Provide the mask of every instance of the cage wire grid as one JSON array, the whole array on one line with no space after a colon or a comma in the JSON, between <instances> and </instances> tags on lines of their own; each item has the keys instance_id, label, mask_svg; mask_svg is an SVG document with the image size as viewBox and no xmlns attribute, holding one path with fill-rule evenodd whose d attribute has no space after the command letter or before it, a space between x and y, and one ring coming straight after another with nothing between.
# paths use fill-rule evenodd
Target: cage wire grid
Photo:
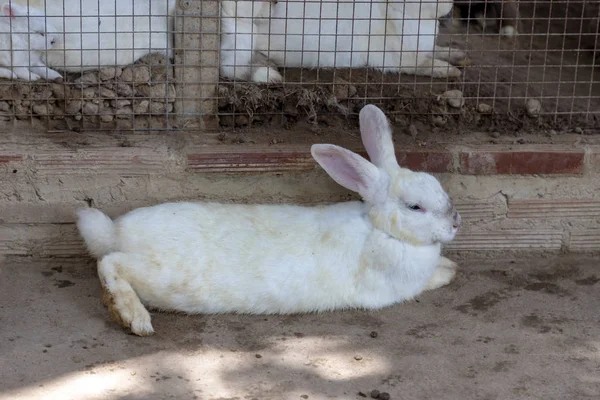
<instances>
[{"instance_id":1,"label":"cage wire grid","mask_svg":"<svg viewBox=\"0 0 600 400\"><path fill-rule=\"evenodd\" d=\"M468 130L495 129L597 129L600 110L600 83L596 74L599 39L600 2L591 0L437 0L274 0L268 1L152 0L4 0L0 15L0 116L6 130L24 123L46 130L196 130L209 127L234 128L262 127L313 128L355 125L360 108L369 102L380 106L394 123L408 127L416 120L435 128Z\"/></svg>"}]
</instances>

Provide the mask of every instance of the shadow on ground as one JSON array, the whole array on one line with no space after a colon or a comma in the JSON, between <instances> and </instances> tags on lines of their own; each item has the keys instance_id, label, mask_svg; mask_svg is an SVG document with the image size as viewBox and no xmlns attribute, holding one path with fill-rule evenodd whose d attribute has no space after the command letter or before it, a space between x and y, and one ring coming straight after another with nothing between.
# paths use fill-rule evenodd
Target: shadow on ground
<instances>
[{"instance_id":1,"label":"shadow on ground","mask_svg":"<svg viewBox=\"0 0 600 400\"><path fill-rule=\"evenodd\" d=\"M0 399L245 399L357 399L374 389L391 393L391 399L589 399L600 397L600 272L597 260L562 256L544 259L490 260L466 260L458 277L450 286L421 296L417 301L374 312L355 311L293 316L186 316L170 314L153 314L153 323L158 335L144 339L129 335L110 321L100 302L100 292L93 262L86 260L45 261L5 260L0 271L0 371L2 378Z\"/></svg>"}]
</instances>

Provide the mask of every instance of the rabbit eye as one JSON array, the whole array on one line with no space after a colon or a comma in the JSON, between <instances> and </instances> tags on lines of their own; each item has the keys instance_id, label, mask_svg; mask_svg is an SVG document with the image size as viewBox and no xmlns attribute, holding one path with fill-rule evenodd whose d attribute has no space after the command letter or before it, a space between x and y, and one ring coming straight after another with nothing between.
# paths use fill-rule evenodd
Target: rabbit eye
<instances>
[{"instance_id":1,"label":"rabbit eye","mask_svg":"<svg viewBox=\"0 0 600 400\"><path fill-rule=\"evenodd\" d=\"M424 208L423 210L419 205L414 204L416 205L409 205L407 206L410 210L424 212Z\"/></svg>"}]
</instances>

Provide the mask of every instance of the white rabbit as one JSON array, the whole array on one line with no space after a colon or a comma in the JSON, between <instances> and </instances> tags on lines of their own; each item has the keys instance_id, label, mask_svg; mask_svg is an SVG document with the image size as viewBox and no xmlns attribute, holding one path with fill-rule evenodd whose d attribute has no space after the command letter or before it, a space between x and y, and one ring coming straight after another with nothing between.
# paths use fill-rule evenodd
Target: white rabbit
<instances>
[{"instance_id":1,"label":"white rabbit","mask_svg":"<svg viewBox=\"0 0 600 400\"><path fill-rule=\"evenodd\" d=\"M273 69L254 67L252 50L261 52L276 64L284 67L327 68L352 68L369 67L384 71L438 77L460 77L461 71L449 63L459 63L466 58L465 52L435 45L439 24L438 18L448 14L452 8L453 0L358 0L354 1L334 0L288 0L270 4L266 2L238 1L223 1L222 6L221 72L225 78L266 82L280 81L282 76ZM265 18L265 12L270 6L269 18Z\"/></svg>"},{"instance_id":2,"label":"white rabbit","mask_svg":"<svg viewBox=\"0 0 600 400\"><path fill-rule=\"evenodd\" d=\"M62 77L59 73L47 67L42 61L42 52L48 49L52 49L58 39L56 28L45 20L43 12L35 8L6 3L1 7L0 22L0 78L19 79L30 81L38 80L42 78L50 80Z\"/></svg>"},{"instance_id":3,"label":"white rabbit","mask_svg":"<svg viewBox=\"0 0 600 400\"><path fill-rule=\"evenodd\" d=\"M223 77L248 80L259 82L278 82L283 79L276 69L268 67L265 57L256 51L255 35L258 31L256 23L266 23L270 10L269 5L278 1L245 1L223 0L221 4L221 19L220 23L221 37L221 46L220 57L221 73Z\"/></svg>"},{"instance_id":4,"label":"white rabbit","mask_svg":"<svg viewBox=\"0 0 600 400\"><path fill-rule=\"evenodd\" d=\"M313 144L311 151L314 158L336 182L360 194L364 200L312 207L289 205L244 205L209 203L171 203L137 209L113 221L99 210L88 208L78 211L77 226L91 254L99 259L98 272L104 291L104 300L114 318L135 334L146 335L153 333L150 316L143 304L153 308L191 313L295 313L351 308L376 309L412 298L424 290L437 288L450 282L455 273L456 264L440 255L440 245L453 239L461 223L461 218L437 179L428 174L399 167L396 161L390 127L384 113L375 106L366 105L359 114L362 139L372 163L344 148L327 144Z\"/></svg>"},{"instance_id":5,"label":"white rabbit","mask_svg":"<svg viewBox=\"0 0 600 400\"><path fill-rule=\"evenodd\" d=\"M61 32L61 42L45 55L46 64L61 70L75 72L106 67L131 64L147 54L158 53L172 57L173 47L172 33L173 29L173 17L175 9L175 0L119 0L115 1L83 0L13 0L13 2L24 4L29 3L45 11L49 21Z\"/></svg>"}]
</instances>

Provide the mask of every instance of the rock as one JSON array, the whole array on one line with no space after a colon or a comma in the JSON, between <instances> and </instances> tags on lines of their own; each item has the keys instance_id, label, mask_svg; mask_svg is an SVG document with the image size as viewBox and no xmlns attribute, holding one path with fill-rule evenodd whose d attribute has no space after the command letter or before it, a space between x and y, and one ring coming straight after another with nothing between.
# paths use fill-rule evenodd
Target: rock
<instances>
[{"instance_id":1,"label":"rock","mask_svg":"<svg viewBox=\"0 0 600 400\"><path fill-rule=\"evenodd\" d=\"M24 102L18 103L20 102L16 102L14 106L14 113L16 118L20 120L23 120L29 118L30 111L29 108L29 104L26 105L22 104L26 102Z\"/></svg>"},{"instance_id":2,"label":"rock","mask_svg":"<svg viewBox=\"0 0 600 400\"><path fill-rule=\"evenodd\" d=\"M380 396L380 392L377 390L375 389L370 392L370 397L374 399L376 399Z\"/></svg>"},{"instance_id":3,"label":"rock","mask_svg":"<svg viewBox=\"0 0 600 400\"><path fill-rule=\"evenodd\" d=\"M0 113L0 121L10 121L12 119L12 115L10 114L4 113Z\"/></svg>"},{"instance_id":4,"label":"rock","mask_svg":"<svg viewBox=\"0 0 600 400\"><path fill-rule=\"evenodd\" d=\"M85 115L94 115L98 114L100 106L91 102L85 102L82 108L82 113Z\"/></svg>"},{"instance_id":5,"label":"rock","mask_svg":"<svg viewBox=\"0 0 600 400\"><path fill-rule=\"evenodd\" d=\"M417 127L413 124L410 124L408 128L408 132L413 138L417 136L418 135L418 131Z\"/></svg>"},{"instance_id":6,"label":"rock","mask_svg":"<svg viewBox=\"0 0 600 400\"><path fill-rule=\"evenodd\" d=\"M137 115L140 114L145 114L147 113L149 109L150 101L148 100L139 100L134 103L133 112L133 113Z\"/></svg>"},{"instance_id":7,"label":"rock","mask_svg":"<svg viewBox=\"0 0 600 400\"><path fill-rule=\"evenodd\" d=\"M37 103L32 106L32 111L36 114L42 116L47 116L51 115L53 110L53 106L47 103Z\"/></svg>"},{"instance_id":8,"label":"rock","mask_svg":"<svg viewBox=\"0 0 600 400\"><path fill-rule=\"evenodd\" d=\"M499 138L501 136L500 133L501 132L496 131L492 131L490 134L491 137L495 138Z\"/></svg>"},{"instance_id":9,"label":"rock","mask_svg":"<svg viewBox=\"0 0 600 400\"><path fill-rule=\"evenodd\" d=\"M133 110L131 106L125 106L125 107L115 110L115 112L116 118L121 119L129 119L133 114Z\"/></svg>"},{"instance_id":10,"label":"rock","mask_svg":"<svg viewBox=\"0 0 600 400\"><path fill-rule=\"evenodd\" d=\"M583 129L579 127L575 127L574 130L575 133L578 134L582 134L584 133Z\"/></svg>"},{"instance_id":11,"label":"rock","mask_svg":"<svg viewBox=\"0 0 600 400\"><path fill-rule=\"evenodd\" d=\"M174 102L176 94L174 85L170 84L161 83L157 84L149 85L147 84L136 87L137 93L141 96L149 98L156 101L170 102Z\"/></svg>"},{"instance_id":12,"label":"rock","mask_svg":"<svg viewBox=\"0 0 600 400\"><path fill-rule=\"evenodd\" d=\"M162 114L170 112L173 110L173 103L169 103L157 102L154 101L150 103L150 113L153 114Z\"/></svg>"},{"instance_id":13,"label":"rock","mask_svg":"<svg viewBox=\"0 0 600 400\"><path fill-rule=\"evenodd\" d=\"M359 355L355 355L354 358L355 360L359 361L363 359L363 357Z\"/></svg>"},{"instance_id":14,"label":"rock","mask_svg":"<svg viewBox=\"0 0 600 400\"><path fill-rule=\"evenodd\" d=\"M100 80L105 81L120 77L123 71L121 68L117 67L111 67L109 68L105 68L98 71L98 76Z\"/></svg>"},{"instance_id":15,"label":"rock","mask_svg":"<svg viewBox=\"0 0 600 400\"><path fill-rule=\"evenodd\" d=\"M134 95L134 90L131 86L131 85L121 82L116 82L112 89L116 91L119 96L128 97L133 97Z\"/></svg>"},{"instance_id":16,"label":"rock","mask_svg":"<svg viewBox=\"0 0 600 400\"><path fill-rule=\"evenodd\" d=\"M432 124L437 127L443 127L446 123L446 118L442 116L438 115L434 116L431 119Z\"/></svg>"},{"instance_id":17,"label":"rock","mask_svg":"<svg viewBox=\"0 0 600 400\"><path fill-rule=\"evenodd\" d=\"M548 134L554 136L552 135L557 135L557 131L553 129L550 129L548 132Z\"/></svg>"},{"instance_id":18,"label":"rock","mask_svg":"<svg viewBox=\"0 0 600 400\"><path fill-rule=\"evenodd\" d=\"M96 75L92 73L85 73L80 77L75 80L74 83L75 84L80 87L83 88L95 85L99 84L98 83L98 79Z\"/></svg>"},{"instance_id":19,"label":"rock","mask_svg":"<svg viewBox=\"0 0 600 400\"><path fill-rule=\"evenodd\" d=\"M139 65L135 65L129 66L123 70L119 80L125 82L138 84L143 83L148 83L150 80L150 69L148 65Z\"/></svg>"},{"instance_id":20,"label":"rock","mask_svg":"<svg viewBox=\"0 0 600 400\"><path fill-rule=\"evenodd\" d=\"M117 99L111 101L111 106L114 108L120 108L129 105L131 105L131 101L126 99Z\"/></svg>"},{"instance_id":21,"label":"rock","mask_svg":"<svg viewBox=\"0 0 600 400\"><path fill-rule=\"evenodd\" d=\"M99 94L100 97L104 99L113 99L117 98L117 93L114 91L105 87L100 87Z\"/></svg>"},{"instance_id":22,"label":"rock","mask_svg":"<svg viewBox=\"0 0 600 400\"><path fill-rule=\"evenodd\" d=\"M0 111L10 111L10 104L6 101L0 101Z\"/></svg>"},{"instance_id":23,"label":"rock","mask_svg":"<svg viewBox=\"0 0 600 400\"><path fill-rule=\"evenodd\" d=\"M378 398L380 400L390 400L390 394L386 392L382 392L382 394L381 392Z\"/></svg>"},{"instance_id":24,"label":"rock","mask_svg":"<svg viewBox=\"0 0 600 400\"><path fill-rule=\"evenodd\" d=\"M454 89L456 90L449 90L443 93L442 97L446 100L446 102L450 107L455 108L461 108L464 104L464 100L462 91L458 90Z\"/></svg>"},{"instance_id":25,"label":"rock","mask_svg":"<svg viewBox=\"0 0 600 400\"><path fill-rule=\"evenodd\" d=\"M53 115L54 113L53 119L57 120L58 119L64 119L64 116L65 114L62 108L58 107L53 107Z\"/></svg>"},{"instance_id":26,"label":"rock","mask_svg":"<svg viewBox=\"0 0 600 400\"><path fill-rule=\"evenodd\" d=\"M27 98L31 100L48 100L48 99L52 98L52 89L49 87L43 87L41 88L38 86L28 93Z\"/></svg>"},{"instance_id":27,"label":"rock","mask_svg":"<svg viewBox=\"0 0 600 400\"><path fill-rule=\"evenodd\" d=\"M84 89L83 88L82 94L82 98L85 99L93 99L96 95L96 88L90 88L92 87Z\"/></svg>"},{"instance_id":28,"label":"rock","mask_svg":"<svg viewBox=\"0 0 600 400\"><path fill-rule=\"evenodd\" d=\"M485 103L479 103L477 107L478 112L484 114L488 114L492 113L493 109L492 106L489 105Z\"/></svg>"},{"instance_id":29,"label":"rock","mask_svg":"<svg viewBox=\"0 0 600 400\"><path fill-rule=\"evenodd\" d=\"M60 99L65 99L71 97L70 95L71 91L69 87L67 85L54 83L52 84L51 85L51 89L53 94L55 98Z\"/></svg>"},{"instance_id":30,"label":"rock","mask_svg":"<svg viewBox=\"0 0 600 400\"><path fill-rule=\"evenodd\" d=\"M535 117L539 116L542 110L541 104L539 100L535 99L528 99L525 104L526 111L529 116L531 117Z\"/></svg>"},{"instance_id":31,"label":"rock","mask_svg":"<svg viewBox=\"0 0 600 400\"><path fill-rule=\"evenodd\" d=\"M113 121L114 119L114 115L109 110L105 110L101 113L100 118L101 122L103 122L108 123Z\"/></svg>"},{"instance_id":32,"label":"rock","mask_svg":"<svg viewBox=\"0 0 600 400\"><path fill-rule=\"evenodd\" d=\"M66 104L65 111L67 115L73 115L79 112L81 109L83 105L83 100L75 99L74 100L68 101Z\"/></svg>"},{"instance_id":33,"label":"rock","mask_svg":"<svg viewBox=\"0 0 600 400\"><path fill-rule=\"evenodd\" d=\"M76 121L80 121L82 119L82 115L78 113L78 114L75 115L74 118Z\"/></svg>"}]
</instances>

